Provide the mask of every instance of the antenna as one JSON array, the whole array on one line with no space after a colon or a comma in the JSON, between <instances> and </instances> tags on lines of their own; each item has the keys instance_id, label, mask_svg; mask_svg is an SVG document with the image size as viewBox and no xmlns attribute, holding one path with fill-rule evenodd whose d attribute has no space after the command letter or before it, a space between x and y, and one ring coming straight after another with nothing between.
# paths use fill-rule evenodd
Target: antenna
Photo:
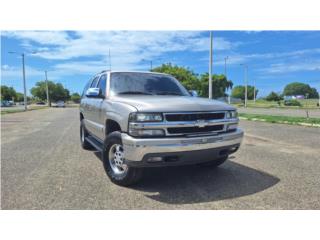
<instances>
[{"instance_id":1,"label":"antenna","mask_svg":"<svg viewBox=\"0 0 320 240\"><path fill-rule=\"evenodd\" d=\"M111 58L110 47L109 49L109 66L111 72Z\"/></svg>"}]
</instances>

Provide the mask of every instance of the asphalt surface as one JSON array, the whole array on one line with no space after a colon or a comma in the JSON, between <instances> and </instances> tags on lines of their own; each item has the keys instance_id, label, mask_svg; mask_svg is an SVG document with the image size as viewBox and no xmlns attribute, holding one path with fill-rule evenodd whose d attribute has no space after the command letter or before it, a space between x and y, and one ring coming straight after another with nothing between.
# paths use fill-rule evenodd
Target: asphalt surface
<instances>
[{"instance_id":1,"label":"asphalt surface","mask_svg":"<svg viewBox=\"0 0 320 240\"><path fill-rule=\"evenodd\" d=\"M192 166L148 169L139 185L129 188L120 187L111 183L104 172L99 153L81 149L79 139L79 124L78 109L74 108L58 109L54 108L20 113L1 115L1 209L8 209L320 209L320 128L314 128L242 121L241 125L246 135L240 150L223 165L217 169Z\"/></svg>"},{"instance_id":2,"label":"asphalt surface","mask_svg":"<svg viewBox=\"0 0 320 240\"><path fill-rule=\"evenodd\" d=\"M306 109L288 109L282 108L284 109L274 108L245 108L241 107L243 108L238 108L238 112L241 113L261 114L272 115L279 116L283 116L302 117L306 117ZM320 118L320 110L319 108L317 109L308 109L309 115L309 117L316 118Z\"/></svg>"}]
</instances>

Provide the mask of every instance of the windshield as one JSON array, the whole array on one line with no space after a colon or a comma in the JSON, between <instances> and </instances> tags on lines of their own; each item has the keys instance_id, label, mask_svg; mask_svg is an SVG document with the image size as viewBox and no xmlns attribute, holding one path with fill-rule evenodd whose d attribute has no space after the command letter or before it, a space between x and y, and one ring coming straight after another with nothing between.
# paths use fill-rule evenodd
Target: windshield
<instances>
[{"instance_id":1,"label":"windshield","mask_svg":"<svg viewBox=\"0 0 320 240\"><path fill-rule=\"evenodd\" d=\"M110 92L111 95L128 94L154 95L170 95L185 96L189 96L188 92L175 78L165 75L146 73L120 72L118 73L111 73Z\"/></svg>"}]
</instances>

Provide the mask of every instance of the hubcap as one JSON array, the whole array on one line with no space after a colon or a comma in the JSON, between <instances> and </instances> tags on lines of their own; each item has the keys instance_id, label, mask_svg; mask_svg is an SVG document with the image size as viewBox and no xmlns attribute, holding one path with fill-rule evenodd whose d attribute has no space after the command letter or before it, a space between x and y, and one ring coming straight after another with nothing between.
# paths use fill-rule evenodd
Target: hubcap
<instances>
[{"instance_id":1,"label":"hubcap","mask_svg":"<svg viewBox=\"0 0 320 240\"><path fill-rule=\"evenodd\" d=\"M109 151L109 162L112 169L115 174L120 174L118 175L124 174L127 170L128 168L126 164L124 164L124 155L123 146L120 144L116 144L112 145Z\"/></svg>"}]
</instances>

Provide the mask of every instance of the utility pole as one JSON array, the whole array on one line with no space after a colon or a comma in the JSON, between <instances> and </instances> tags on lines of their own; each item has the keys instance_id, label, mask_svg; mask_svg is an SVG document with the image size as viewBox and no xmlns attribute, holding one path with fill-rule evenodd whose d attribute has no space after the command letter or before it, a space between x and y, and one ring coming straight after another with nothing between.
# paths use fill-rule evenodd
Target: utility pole
<instances>
[{"instance_id":1,"label":"utility pole","mask_svg":"<svg viewBox=\"0 0 320 240\"><path fill-rule=\"evenodd\" d=\"M19 53L12 51L8 52L10 54L16 54L21 56L22 58L22 68L23 80L24 96L24 111L27 111L27 103L26 86L25 69L25 54L23 53Z\"/></svg>"},{"instance_id":2,"label":"utility pole","mask_svg":"<svg viewBox=\"0 0 320 240\"><path fill-rule=\"evenodd\" d=\"M26 86L25 71L25 54L23 53L21 54L22 58L23 74L23 79L24 95L24 108L26 112L27 110L27 99L26 90Z\"/></svg>"},{"instance_id":3,"label":"utility pole","mask_svg":"<svg viewBox=\"0 0 320 240\"><path fill-rule=\"evenodd\" d=\"M253 81L254 81L254 94L253 92L254 96L254 105L256 101L256 82L255 77Z\"/></svg>"},{"instance_id":4,"label":"utility pole","mask_svg":"<svg viewBox=\"0 0 320 240\"><path fill-rule=\"evenodd\" d=\"M46 90L47 100L48 107L51 107L51 105L49 97L49 91L48 82L47 75L47 71L45 71L46 86Z\"/></svg>"},{"instance_id":5,"label":"utility pole","mask_svg":"<svg viewBox=\"0 0 320 240\"><path fill-rule=\"evenodd\" d=\"M212 46L213 44L212 33L210 30L210 50L209 57L210 55L209 60L209 99L212 99Z\"/></svg>"},{"instance_id":6,"label":"utility pole","mask_svg":"<svg viewBox=\"0 0 320 240\"><path fill-rule=\"evenodd\" d=\"M152 59L150 62L150 70L151 72L153 68L152 63Z\"/></svg>"},{"instance_id":7,"label":"utility pole","mask_svg":"<svg viewBox=\"0 0 320 240\"><path fill-rule=\"evenodd\" d=\"M244 73L245 89L245 109L247 106L247 97L248 93L247 89L248 91L247 87L248 83L247 85L248 81L247 79L248 71L248 65L244 64L239 64L242 65L244 68Z\"/></svg>"},{"instance_id":8,"label":"utility pole","mask_svg":"<svg viewBox=\"0 0 320 240\"><path fill-rule=\"evenodd\" d=\"M228 80L227 77L227 60L229 57L228 56L224 58L225 64L224 74L226 78L226 80ZM231 103L230 94L228 96L228 104L230 104Z\"/></svg>"}]
</instances>

